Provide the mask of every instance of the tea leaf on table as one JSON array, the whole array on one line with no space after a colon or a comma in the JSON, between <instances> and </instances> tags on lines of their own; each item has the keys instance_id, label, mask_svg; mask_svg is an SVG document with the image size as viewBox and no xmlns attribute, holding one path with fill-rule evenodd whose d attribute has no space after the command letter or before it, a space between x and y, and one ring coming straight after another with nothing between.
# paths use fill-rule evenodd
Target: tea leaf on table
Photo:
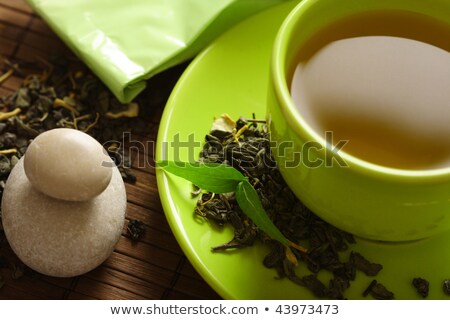
<instances>
[{"instance_id":1,"label":"tea leaf on table","mask_svg":"<svg viewBox=\"0 0 450 320\"><path fill-rule=\"evenodd\" d=\"M157 163L157 166L170 173L190 181L195 185L202 189L218 194L231 192L235 191L239 183L247 179L242 174L232 167L224 164L210 163L191 163L168 161L162 161Z\"/></svg>"},{"instance_id":2,"label":"tea leaf on table","mask_svg":"<svg viewBox=\"0 0 450 320\"><path fill-rule=\"evenodd\" d=\"M138 240L142 237L145 232L145 225L142 221L133 219L128 222L127 229L128 233L133 241L137 241Z\"/></svg>"}]
</instances>

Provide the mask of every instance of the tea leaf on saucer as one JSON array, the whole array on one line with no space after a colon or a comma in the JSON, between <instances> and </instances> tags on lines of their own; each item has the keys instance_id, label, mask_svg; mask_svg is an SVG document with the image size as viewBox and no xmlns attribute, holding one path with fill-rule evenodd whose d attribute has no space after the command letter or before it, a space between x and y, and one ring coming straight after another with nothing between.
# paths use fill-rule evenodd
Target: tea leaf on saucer
<instances>
[{"instance_id":1,"label":"tea leaf on saucer","mask_svg":"<svg viewBox=\"0 0 450 320\"><path fill-rule=\"evenodd\" d=\"M394 293L388 290L385 286L380 283L375 282L375 283L372 287L370 292L372 296L376 299L381 300L389 300L394 299Z\"/></svg>"},{"instance_id":2,"label":"tea leaf on saucer","mask_svg":"<svg viewBox=\"0 0 450 320\"><path fill-rule=\"evenodd\" d=\"M256 191L250 183L246 180L241 182L240 182L236 190L236 199L240 207L245 214L264 232L269 236L274 239L286 246L290 246L290 241L284 237L284 236L268 217L261 203L258 195Z\"/></svg>"},{"instance_id":3,"label":"tea leaf on saucer","mask_svg":"<svg viewBox=\"0 0 450 320\"><path fill-rule=\"evenodd\" d=\"M447 279L443 281L443 289L445 294L450 295L450 279Z\"/></svg>"},{"instance_id":4,"label":"tea leaf on saucer","mask_svg":"<svg viewBox=\"0 0 450 320\"><path fill-rule=\"evenodd\" d=\"M224 164L210 163L192 163L169 161L162 161L157 163L157 167L161 168L165 171L190 181L195 185L202 189L219 194L223 193L234 192L240 182L247 179L237 170L230 166Z\"/></svg>"}]
</instances>

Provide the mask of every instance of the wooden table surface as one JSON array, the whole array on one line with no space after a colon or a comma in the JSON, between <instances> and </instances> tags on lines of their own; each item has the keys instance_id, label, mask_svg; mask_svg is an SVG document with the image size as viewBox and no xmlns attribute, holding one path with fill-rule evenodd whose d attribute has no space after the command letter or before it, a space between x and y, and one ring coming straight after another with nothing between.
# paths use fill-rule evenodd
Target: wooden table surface
<instances>
[{"instance_id":1,"label":"wooden table surface","mask_svg":"<svg viewBox=\"0 0 450 320\"><path fill-rule=\"evenodd\" d=\"M126 183L128 206L124 230L114 252L102 265L87 274L72 278L55 278L42 275L27 269L22 277L14 279L11 268L0 268L0 274L6 282L0 290L0 299L221 299L218 295L204 282L191 265L179 247L168 225L162 209L156 184L155 170L148 164L145 168L133 168L138 180L134 184ZM0 0L0 56L15 60L35 61L37 57L44 57L55 52L71 54L42 19L37 16L23 0ZM144 134L132 136L144 142L155 142L159 123L166 100L173 86L183 70L184 66L179 66L152 79L148 87L156 89L149 93L152 105L147 107L151 108L151 118ZM126 231L126 223L131 219L137 219L145 222L146 230L143 238L136 242L131 241ZM12 92L21 85L22 78L15 75L0 85L0 95L4 96ZM0 246L0 255L11 261L18 261L8 244ZM152 159L152 150L140 155ZM140 157L135 157L134 163L138 163Z\"/></svg>"}]
</instances>

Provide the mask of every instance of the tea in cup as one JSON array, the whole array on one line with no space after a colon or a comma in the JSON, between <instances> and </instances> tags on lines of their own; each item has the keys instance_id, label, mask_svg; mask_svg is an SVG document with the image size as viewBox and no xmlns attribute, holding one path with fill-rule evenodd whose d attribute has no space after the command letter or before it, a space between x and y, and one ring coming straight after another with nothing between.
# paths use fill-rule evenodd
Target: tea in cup
<instances>
[{"instance_id":1,"label":"tea in cup","mask_svg":"<svg viewBox=\"0 0 450 320\"><path fill-rule=\"evenodd\" d=\"M425 3L419 0L362 0L358 1L304 0L289 15L279 30L273 52L267 116L269 121L275 156L284 178L296 195L315 213L333 225L359 236L371 239L390 241L416 240L450 229L450 41L450 1L435 0Z\"/></svg>"}]
</instances>

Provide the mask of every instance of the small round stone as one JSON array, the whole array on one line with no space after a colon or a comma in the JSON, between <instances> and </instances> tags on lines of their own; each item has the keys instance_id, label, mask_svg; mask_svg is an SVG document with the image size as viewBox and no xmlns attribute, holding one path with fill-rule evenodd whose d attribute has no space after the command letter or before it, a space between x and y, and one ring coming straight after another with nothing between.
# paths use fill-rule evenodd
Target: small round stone
<instances>
[{"instance_id":1,"label":"small round stone","mask_svg":"<svg viewBox=\"0 0 450 320\"><path fill-rule=\"evenodd\" d=\"M124 184L119 171L116 167L112 168L112 178L106 189L98 196L83 202L66 201L53 198L35 190L28 179L24 171L23 158L16 164L9 177L4 190L2 202L2 221L5 234L11 247L18 257L29 267L43 274L59 277L72 277L88 272L102 263L112 252L121 234L123 228L126 209L126 193Z\"/></svg>"},{"instance_id":2,"label":"small round stone","mask_svg":"<svg viewBox=\"0 0 450 320\"><path fill-rule=\"evenodd\" d=\"M109 185L114 164L100 143L90 136L78 130L61 128L47 131L41 134L30 144L24 157L24 166L26 175L33 186L38 190L49 196L59 199L73 201L85 201L98 195Z\"/></svg>"}]
</instances>

